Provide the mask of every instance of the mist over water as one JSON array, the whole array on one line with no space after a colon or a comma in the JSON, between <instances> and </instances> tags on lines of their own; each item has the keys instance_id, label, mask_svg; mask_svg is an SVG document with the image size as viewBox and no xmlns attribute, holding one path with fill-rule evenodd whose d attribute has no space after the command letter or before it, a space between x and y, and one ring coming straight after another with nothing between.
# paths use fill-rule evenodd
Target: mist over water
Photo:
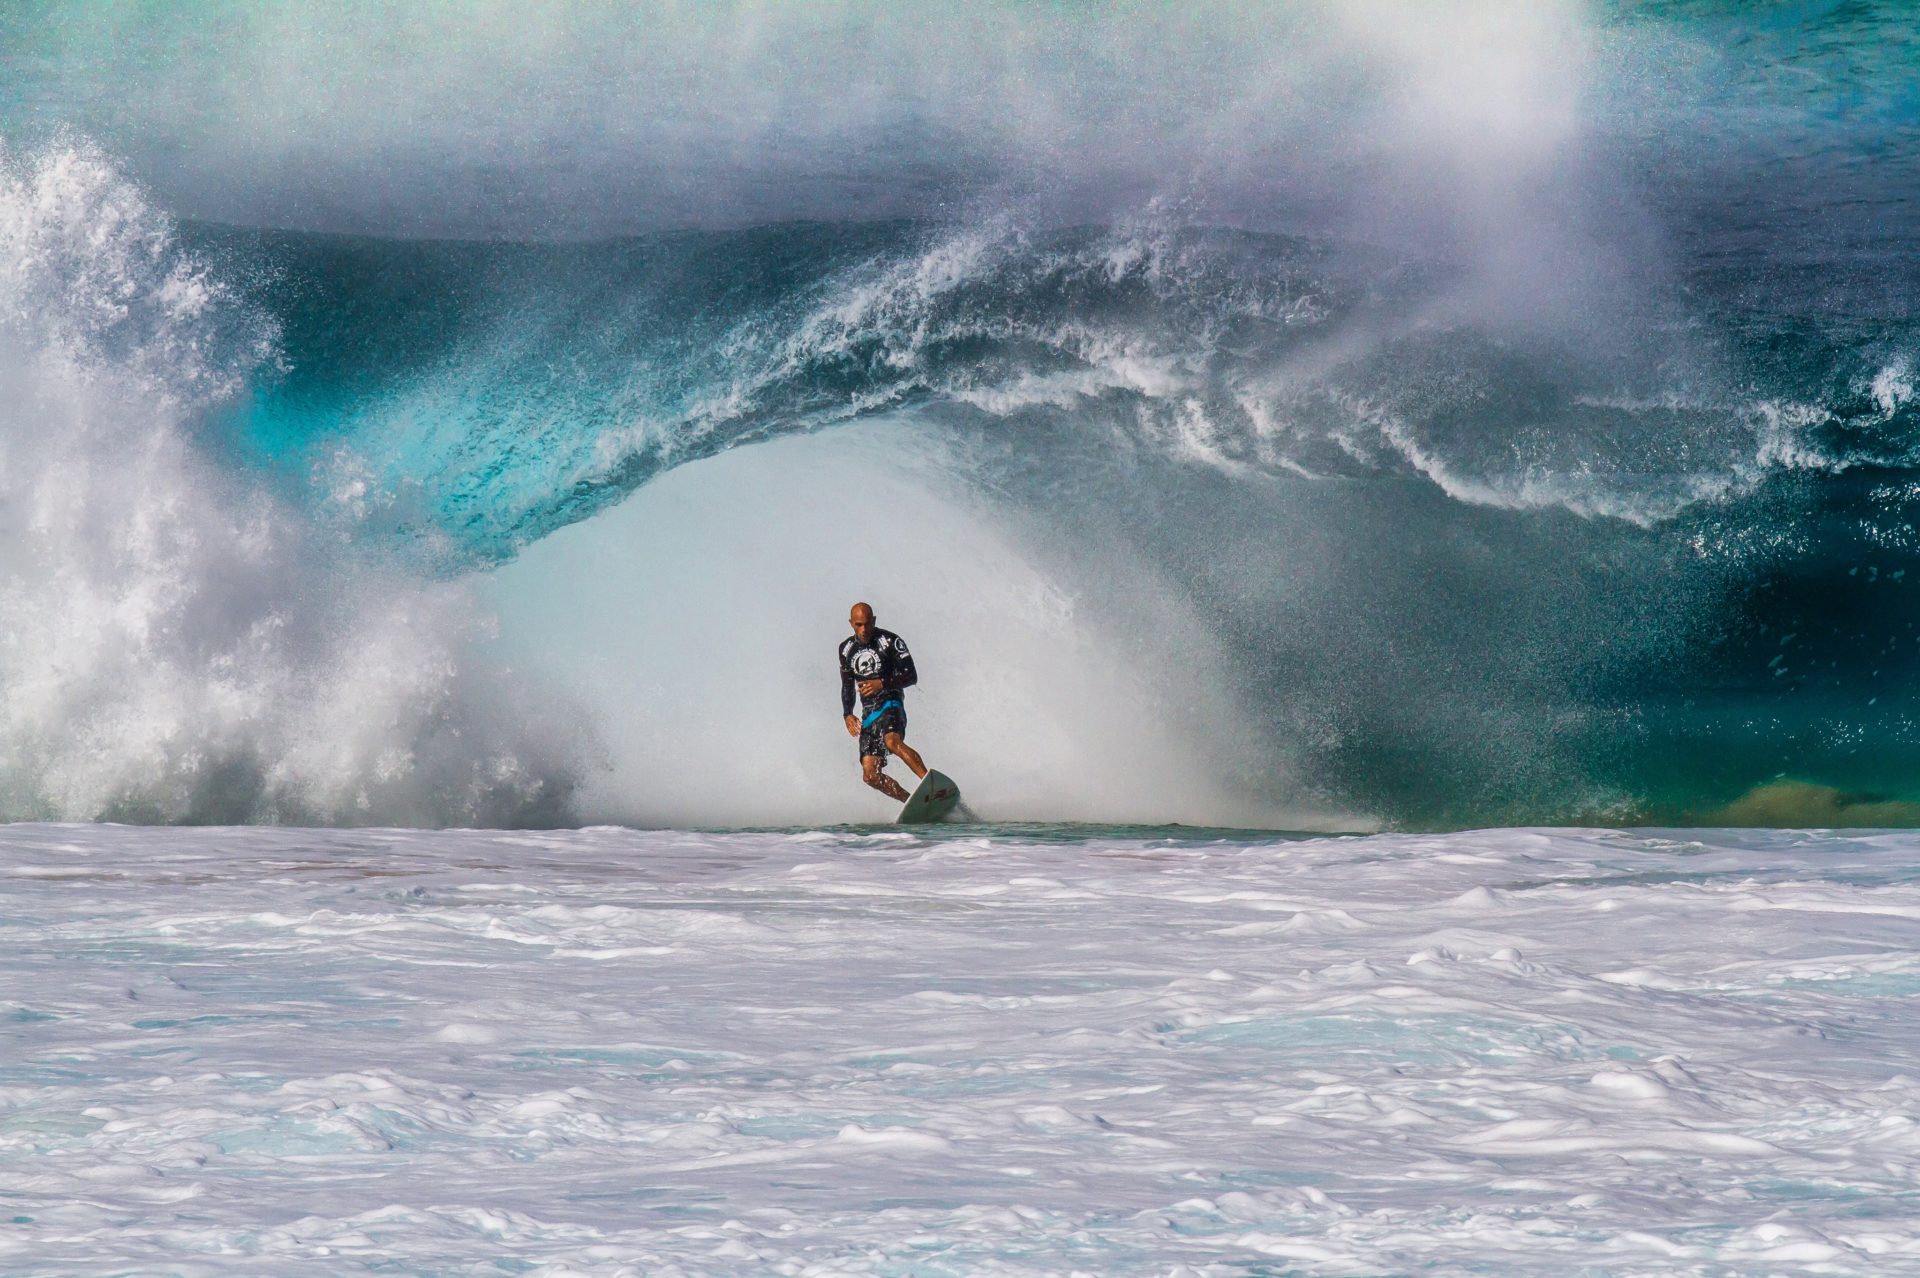
<instances>
[{"instance_id":1,"label":"mist over water","mask_svg":"<svg viewBox=\"0 0 1920 1278\"><path fill-rule=\"evenodd\" d=\"M1912 210L1882 172L1912 144L1904 107L1872 93L1892 11L1753 22L1728 7L1374 3L1159 8L465 6L405 23L384 7L23 9L1 44L0 583L0 810L18 817L504 824L605 820L732 825L884 817L857 784L827 659L850 601L867 597L921 656L914 734L988 817L1354 827L1632 819L1905 822L1917 742L1905 692L1914 670Z\"/></svg>"},{"instance_id":2,"label":"mist over water","mask_svg":"<svg viewBox=\"0 0 1920 1278\"><path fill-rule=\"evenodd\" d=\"M767 824L890 820L898 806L857 784L856 742L839 730L834 652L846 623L824 600L882 599L880 622L905 636L928 678L909 697L909 725L941 767L965 778L979 815L991 819L1351 828L1365 819L1310 801L1281 753L1251 756L1241 707L1218 635L1195 621L1157 567L1119 546L1077 541L1070 557L1047 554L1045 529L978 498L928 454L925 423L884 419L817 439L777 441L671 472L638 499L546 538L488 577L485 597L500 618L499 649L513 665L595 707L608 758L574 799L585 821ZM1127 589L1123 614L1107 615L1096 599L1119 584Z\"/></svg>"},{"instance_id":3,"label":"mist over water","mask_svg":"<svg viewBox=\"0 0 1920 1278\"><path fill-rule=\"evenodd\" d=\"M1579 135L1591 40L1578 3L1486 0L1444 19L1408 0L1166 6L894 5L848 0L809 5L436 2L402 11L381 3L261 7L221 0L191 13L151 2L80 14L53 3L20 6L8 58L18 126L74 125L106 141L183 216L370 234L585 238L668 228L951 214L979 199L1019 195L1087 215L1166 192L1250 214L1285 192L1301 203L1398 203L1400 215L1470 213L1454 229L1478 237L1491 208L1538 199ZM1492 180L1471 194L1452 180L1468 173ZM1428 210L1436 192L1461 207Z\"/></svg>"}]
</instances>

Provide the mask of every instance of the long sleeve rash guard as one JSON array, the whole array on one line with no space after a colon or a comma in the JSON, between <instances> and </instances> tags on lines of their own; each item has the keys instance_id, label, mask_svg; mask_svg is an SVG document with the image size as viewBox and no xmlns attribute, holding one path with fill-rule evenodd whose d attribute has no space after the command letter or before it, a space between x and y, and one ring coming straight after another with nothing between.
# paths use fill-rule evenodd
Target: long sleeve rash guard
<instances>
[{"instance_id":1,"label":"long sleeve rash guard","mask_svg":"<svg viewBox=\"0 0 1920 1278\"><path fill-rule=\"evenodd\" d=\"M884 689L873 698L863 698L863 709L872 710L890 699L904 704L903 690L917 683L917 672L905 643L895 633L875 627L866 640L854 635L843 641L839 648L843 716L853 714L857 682L880 677Z\"/></svg>"}]
</instances>

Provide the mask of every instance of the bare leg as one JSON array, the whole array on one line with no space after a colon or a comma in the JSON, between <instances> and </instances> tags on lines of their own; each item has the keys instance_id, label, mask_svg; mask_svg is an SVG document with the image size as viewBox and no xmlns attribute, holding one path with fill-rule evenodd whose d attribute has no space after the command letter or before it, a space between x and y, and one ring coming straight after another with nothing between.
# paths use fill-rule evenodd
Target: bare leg
<instances>
[{"instance_id":1,"label":"bare leg","mask_svg":"<svg viewBox=\"0 0 1920 1278\"><path fill-rule=\"evenodd\" d=\"M905 802L909 797L909 793L883 771L883 759L876 755L862 756L861 762L864 783L900 802Z\"/></svg>"},{"instance_id":2,"label":"bare leg","mask_svg":"<svg viewBox=\"0 0 1920 1278\"><path fill-rule=\"evenodd\" d=\"M883 739L888 750L902 759L918 777L924 778L928 771L920 755L911 747L906 744L900 733L889 733Z\"/></svg>"}]
</instances>

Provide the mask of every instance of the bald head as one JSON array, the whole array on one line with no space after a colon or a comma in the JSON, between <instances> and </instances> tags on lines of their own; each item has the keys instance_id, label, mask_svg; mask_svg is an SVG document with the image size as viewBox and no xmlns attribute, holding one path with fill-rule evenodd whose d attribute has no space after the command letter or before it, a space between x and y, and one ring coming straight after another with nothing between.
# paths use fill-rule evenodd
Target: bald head
<instances>
[{"instance_id":1,"label":"bald head","mask_svg":"<svg viewBox=\"0 0 1920 1278\"><path fill-rule=\"evenodd\" d=\"M856 634L863 638L874 628L875 614L870 605L864 602L858 602L850 609L849 622Z\"/></svg>"}]
</instances>

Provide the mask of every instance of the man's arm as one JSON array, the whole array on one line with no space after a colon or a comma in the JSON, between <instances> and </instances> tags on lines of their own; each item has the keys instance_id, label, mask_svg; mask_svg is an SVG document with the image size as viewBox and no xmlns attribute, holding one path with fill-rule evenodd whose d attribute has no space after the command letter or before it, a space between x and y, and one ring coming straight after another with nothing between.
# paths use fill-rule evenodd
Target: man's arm
<instances>
[{"instance_id":1,"label":"man's arm","mask_svg":"<svg viewBox=\"0 0 1920 1278\"><path fill-rule=\"evenodd\" d=\"M885 688L890 691L899 691L917 684L917 673L912 656L896 636L893 653L894 657L893 670L885 682Z\"/></svg>"},{"instance_id":2,"label":"man's arm","mask_svg":"<svg viewBox=\"0 0 1920 1278\"><path fill-rule=\"evenodd\" d=\"M852 715L855 701L855 681L844 651L840 655L841 696L844 718Z\"/></svg>"}]
</instances>

